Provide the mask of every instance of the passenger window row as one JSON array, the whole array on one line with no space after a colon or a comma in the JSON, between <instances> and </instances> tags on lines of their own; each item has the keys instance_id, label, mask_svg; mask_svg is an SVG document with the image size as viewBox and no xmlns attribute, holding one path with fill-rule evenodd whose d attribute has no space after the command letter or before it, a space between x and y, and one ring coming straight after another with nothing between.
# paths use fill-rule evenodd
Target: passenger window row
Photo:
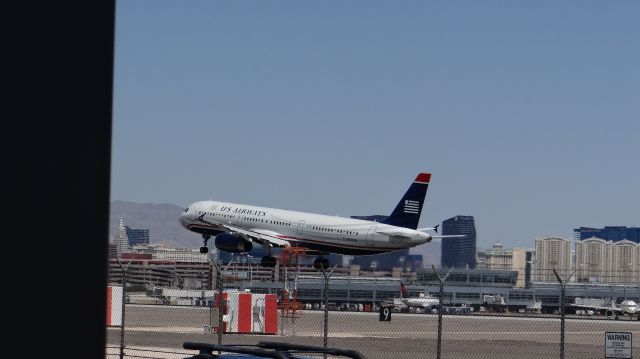
<instances>
[{"instance_id":1,"label":"passenger window row","mask_svg":"<svg viewBox=\"0 0 640 359\"><path fill-rule=\"evenodd\" d=\"M357 235L358 235L358 232L345 230L340 230L334 229L318 226L309 226L311 229L320 231L329 232L334 232L342 234Z\"/></svg>"}]
</instances>

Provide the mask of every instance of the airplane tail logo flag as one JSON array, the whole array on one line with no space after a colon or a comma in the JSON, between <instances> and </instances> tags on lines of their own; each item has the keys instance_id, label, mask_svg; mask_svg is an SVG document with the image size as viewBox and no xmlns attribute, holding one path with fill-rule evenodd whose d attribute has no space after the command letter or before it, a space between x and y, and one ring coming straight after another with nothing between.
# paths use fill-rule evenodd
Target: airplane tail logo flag
<instances>
[{"instance_id":1,"label":"airplane tail logo flag","mask_svg":"<svg viewBox=\"0 0 640 359\"><path fill-rule=\"evenodd\" d=\"M400 287L401 297L403 298L407 298L408 296L408 292L406 288L402 282L400 282Z\"/></svg>"},{"instance_id":2,"label":"airplane tail logo flag","mask_svg":"<svg viewBox=\"0 0 640 359\"><path fill-rule=\"evenodd\" d=\"M404 213L419 214L420 205L420 201L405 200L404 211Z\"/></svg>"}]
</instances>

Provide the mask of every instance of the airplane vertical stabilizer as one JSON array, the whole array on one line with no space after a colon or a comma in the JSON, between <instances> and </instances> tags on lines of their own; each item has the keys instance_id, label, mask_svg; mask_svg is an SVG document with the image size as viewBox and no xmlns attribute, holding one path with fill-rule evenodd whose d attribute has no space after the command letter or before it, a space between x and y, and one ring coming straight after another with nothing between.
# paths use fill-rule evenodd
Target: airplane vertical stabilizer
<instances>
[{"instance_id":1,"label":"airplane vertical stabilizer","mask_svg":"<svg viewBox=\"0 0 640 359\"><path fill-rule=\"evenodd\" d=\"M402 282L400 282L400 286L401 298L408 298L408 292L406 288Z\"/></svg>"},{"instance_id":2,"label":"airplane vertical stabilizer","mask_svg":"<svg viewBox=\"0 0 640 359\"><path fill-rule=\"evenodd\" d=\"M396 226L412 229L417 229L428 186L430 180L431 174L427 173L420 173L416 178L407 191L392 213L383 223Z\"/></svg>"}]
</instances>

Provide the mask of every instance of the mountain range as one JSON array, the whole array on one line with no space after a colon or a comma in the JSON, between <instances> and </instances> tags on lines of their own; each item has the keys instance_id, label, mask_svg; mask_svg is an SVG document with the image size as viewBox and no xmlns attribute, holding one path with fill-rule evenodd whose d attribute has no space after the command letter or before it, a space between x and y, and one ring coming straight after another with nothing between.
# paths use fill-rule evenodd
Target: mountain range
<instances>
[{"instance_id":1,"label":"mountain range","mask_svg":"<svg viewBox=\"0 0 640 359\"><path fill-rule=\"evenodd\" d=\"M178 222L178 218L184 208L174 204L168 203L154 204L156 203L137 203L118 200L110 202L110 212L109 237L111 242L117 234L120 218L122 218L124 225L137 229L150 229L150 242L154 244L165 244L172 247L183 248L199 248L202 244L200 236L192 232L185 230Z\"/></svg>"}]
</instances>

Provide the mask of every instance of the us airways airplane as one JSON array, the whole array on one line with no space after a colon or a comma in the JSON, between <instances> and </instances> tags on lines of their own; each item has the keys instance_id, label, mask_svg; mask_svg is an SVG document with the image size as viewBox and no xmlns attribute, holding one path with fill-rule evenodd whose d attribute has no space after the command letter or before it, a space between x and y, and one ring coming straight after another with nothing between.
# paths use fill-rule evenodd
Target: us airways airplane
<instances>
[{"instance_id":1,"label":"us airways airplane","mask_svg":"<svg viewBox=\"0 0 640 359\"><path fill-rule=\"evenodd\" d=\"M570 306L577 307L604 312L607 317L613 317L618 320L620 314L629 316L632 319L635 314L637 320L640 320L640 309L635 301L631 300L623 300L618 307L613 303L610 307L604 306L583 305L577 304L569 304Z\"/></svg>"},{"instance_id":2,"label":"us airways airplane","mask_svg":"<svg viewBox=\"0 0 640 359\"><path fill-rule=\"evenodd\" d=\"M271 247L289 247L294 246L306 248L309 254L322 255L332 253L355 255L365 255L378 254L412 247L429 242L436 237L441 238L445 236L427 234L424 230L433 230L437 231L437 227L417 229L417 227L431 175L427 173L419 173L389 217L374 216L361 218L375 218L381 221L349 218L215 201L202 201L191 204L179 217L180 224L188 230L201 234L205 244L200 249L201 253L208 253L207 241L215 236L215 246L220 250L237 253L249 252L255 243L263 246L268 254L260 261L263 266L272 267L276 265L276 259L271 254ZM328 267L328 259L319 256L313 263L317 267Z\"/></svg>"}]
</instances>

